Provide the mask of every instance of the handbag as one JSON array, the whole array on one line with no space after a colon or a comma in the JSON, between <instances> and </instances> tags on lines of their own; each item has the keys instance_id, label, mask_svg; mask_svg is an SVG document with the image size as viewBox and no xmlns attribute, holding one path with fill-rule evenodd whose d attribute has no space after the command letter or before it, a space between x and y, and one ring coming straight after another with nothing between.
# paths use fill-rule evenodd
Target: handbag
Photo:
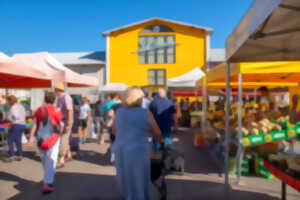
<instances>
[{"instance_id":1,"label":"handbag","mask_svg":"<svg viewBox=\"0 0 300 200\"><path fill-rule=\"evenodd\" d=\"M55 145L59 138L59 135L56 133L54 133L51 135L52 136L44 140L43 139L39 139L38 141L38 145L40 149L45 150L52 148Z\"/></svg>"},{"instance_id":2,"label":"handbag","mask_svg":"<svg viewBox=\"0 0 300 200\"><path fill-rule=\"evenodd\" d=\"M38 109L35 115L35 117L37 120L37 132L41 131L42 133L38 134L38 147L43 150L46 150L51 148L55 145L59 138L59 134L60 130L59 123L62 117L61 112L55 107L51 105L45 105L47 106L43 106ZM42 131L48 131L49 127L50 129L50 134L46 134ZM41 130L41 128L46 128L46 130Z\"/></svg>"}]
</instances>

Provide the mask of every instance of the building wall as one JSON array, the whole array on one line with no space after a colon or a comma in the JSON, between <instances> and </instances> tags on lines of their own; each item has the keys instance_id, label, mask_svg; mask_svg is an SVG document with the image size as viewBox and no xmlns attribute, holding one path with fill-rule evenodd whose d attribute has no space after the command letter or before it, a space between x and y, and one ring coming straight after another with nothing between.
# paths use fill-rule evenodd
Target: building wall
<instances>
[{"instance_id":1,"label":"building wall","mask_svg":"<svg viewBox=\"0 0 300 200\"><path fill-rule=\"evenodd\" d=\"M90 65L66 65L67 67L73 71L81 74L98 78L99 81L99 87L93 87L81 88L68 88L68 93L72 95L81 95L87 97L92 103L96 101L98 99L99 95L99 88L100 87L104 85L105 68L104 65L88 64Z\"/></svg>"},{"instance_id":2,"label":"building wall","mask_svg":"<svg viewBox=\"0 0 300 200\"><path fill-rule=\"evenodd\" d=\"M128 85L134 85L143 86L148 85L148 69L166 69L166 77L167 79L179 76L191 70L197 66L201 68L204 67L206 58L205 57L206 48L205 47L205 39L206 35L204 30L197 29L165 22L153 21L148 23L112 33L109 37L109 78L110 83L118 82L122 82ZM175 35L175 42L179 43L176 47L176 62L173 64L138 64L138 54L133 52L138 50L138 39L139 35ZM165 25L173 29L175 33L139 34L140 31L150 25Z\"/></svg>"}]
</instances>

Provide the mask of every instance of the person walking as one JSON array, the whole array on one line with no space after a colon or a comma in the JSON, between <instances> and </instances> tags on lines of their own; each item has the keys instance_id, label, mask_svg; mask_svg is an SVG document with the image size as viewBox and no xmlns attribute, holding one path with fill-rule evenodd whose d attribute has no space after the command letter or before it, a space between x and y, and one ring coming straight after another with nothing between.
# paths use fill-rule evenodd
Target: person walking
<instances>
[{"instance_id":1,"label":"person walking","mask_svg":"<svg viewBox=\"0 0 300 200\"><path fill-rule=\"evenodd\" d=\"M69 161L72 160L72 154L71 154L69 141L72 130L73 120L73 101L71 97L66 93L65 92L64 83L60 82L57 82L55 86L55 92L58 97L57 103L57 107L61 110L63 117L62 119L64 124L64 129L63 133L60 137L60 142L59 161L56 168L60 168L64 167L65 161L65 160Z\"/></svg>"},{"instance_id":2,"label":"person walking","mask_svg":"<svg viewBox=\"0 0 300 200\"><path fill-rule=\"evenodd\" d=\"M22 144L22 135L25 129L25 121L26 115L24 107L19 103L18 102L17 98L13 95L12 95L8 97L8 103L10 106L10 108L8 112L7 118L11 123L11 127L8 138L7 143L8 141L9 151L9 156L3 160L6 162L11 162L15 160L17 161L21 161L23 157ZM15 158L14 146L14 142L16 143L17 149L17 155Z\"/></svg>"},{"instance_id":3,"label":"person walking","mask_svg":"<svg viewBox=\"0 0 300 200\"><path fill-rule=\"evenodd\" d=\"M54 185L53 187L56 165L57 160L58 156L60 139L59 141L59 135L61 135L63 131L64 125L62 121L62 114L59 108L53 106L55 99L55 93L51 92L47 92L45 96L45 105L38 108L34 115L33 119L33 123L30 134L29 142L29 146L32 146L35 132L37 135L37 144L39 148L41 161L43 166L44 172L44 185L42 191L43 194L54 192Z\"/></svg>"},{"instance_id":4,"label":"person walking","mask_svg":"<svg viewBox=\"0 0 300 200\"><path fill-rule=\"evenodd\" d=\"M174 131L178 131L179 129L179 122L181 118L182 114L181 113L180 104L179 106L177 98L173 98L173 102L176 112L176 118L174 124Z\"/></svg>"},{"instance_id":5,"label":"person walking","mask_svg":"<svg viewBox=\"0 0 300 200\"><path fill-rule=\"evenodd\" d=\"M171 130L173 125L176 121L176 111L173 102L166 97L166 91L163 89L159 89L158 92L158 98L155 98L151 103L149 108L153 115L162 133L165 143L166 146L172 144ZM154 151L158 151L160 149L160 145L158 141L154 138L153 139L153 149Z\"/></svg>"},{"instance_id":6,"label":"person walking","mask_svg":"<svg viewBox=\"0 0 300 200\"><path fill-rule=\"evenodd\" d=\"M105 125L108 129L109 135L110 133L110 138L112 144L114 141L115 137L112 132L112 126L115 116L115 114L117 110L121 105L121 101L119 95L116 93L112 93L110 96L110 98L112 99L105 103L104 107L105 121Z\"/></svg>"},{"instance_id":7,"label":"person walking","mask_svg":"<svg viewBox=\"0 0 300 200\"><path fill-rule=\"evenodd\" d=\"M78 128L78 132L79 144L84 144L86 143L87 135L87 128L91 121L91 109L88 103L88 99L85 97L83 97L82 100L82 104L80 107L79 124Z\"/></svg>"},{"instance_id":8,"label":"person walking","mask_svg":"<svg viewBox=\"0 0 300 200\"><path fill-rule=\"evenodd\" d=\"M147 109L149 109L149 107L151 103L152 99L149 92L147 91L149 90L144 89L143 91L145 96L143 97L142 104L142 108Z\"/></svg>"},{"instance_id":9,"label":"person walking","mask_svg":"<svg viewBox=\"0 0 300 200\"><path fill-rule=\"evenodd\" d=\"M122 102L122 106L117 110L115 120L113 126L113 130L116 135L116 139L112 147L112 150L115 154L115 161L117 173L117 181L124 199L129 200L137 199L140 200L151 200L151 188L150 169L151 149L150 144L148 141L148 137L152 135L161 143L163 143L162 134L151 112L141 107L142 99L144 95L142 90L137 87L130 87L125 92Z\"/></svg>"},{"instance_id":10,"label":"person walking","mask_svg":"<svg viewBox=\"0 0 300 200\"><path fill-rule=\"evenodd\" d=\"M113 144L115 140L115 136L113 133L113 124L117 110L121 107L121 101L118 94L117 93L113 93L109 96L111 96L111 100L106 103L104 107L105 121L105 126L108 130L109 136L110 134L110 139L111 145ZM111 156L110 160L112 164L115 160L115 156L113 152L111 151L110 150Z\"/></svg>"},{"instance_id":11,"label":"person walking","mask_svg":"<svg viewBox=\"0 0 300 200\"><path fill-rule=\"evenodd\" d=\"M98 101L96 102L95 111L95 117L96 125L98 132L99 144L104 144L104 124L105 126L104 119L104 108L105 102L103 97L100 97Z\"/></svg>"}]
</instances>

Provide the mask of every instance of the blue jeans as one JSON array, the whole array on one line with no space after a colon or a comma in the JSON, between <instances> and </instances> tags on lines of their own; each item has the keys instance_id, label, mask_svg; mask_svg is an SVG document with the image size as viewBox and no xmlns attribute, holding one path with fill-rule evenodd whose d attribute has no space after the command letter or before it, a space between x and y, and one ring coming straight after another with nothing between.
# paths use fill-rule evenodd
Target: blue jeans
<instances>
[{"instance_id":1,"label":"blue jeans","mask_svg":"<svg viewBox=\"0 0 300 200\"><path fill-rule=\"evenodd\" d=\"M16 142L17 148L17 155L19 156L23 156L22 145L22 135L25 129L25 126L23 125L17 124L13 124L8 138L9 154L10 156L14 156L15 155L13 142Z\"/></svg>"},{"instance_id":2,"label":"blue jeans","mask_svg":"<svg viewBox=\"0 0 300 200\"><path fill-rule=\"evenodd\" d=\"M164 140L165 146L166 147L171 144L172 144L172 141L171 132L163 132L162 135ZM159 151L160 149L160 143L153 137L152 139L153 143L152 147L154 151Z\"/></svg>"}]
</instances>

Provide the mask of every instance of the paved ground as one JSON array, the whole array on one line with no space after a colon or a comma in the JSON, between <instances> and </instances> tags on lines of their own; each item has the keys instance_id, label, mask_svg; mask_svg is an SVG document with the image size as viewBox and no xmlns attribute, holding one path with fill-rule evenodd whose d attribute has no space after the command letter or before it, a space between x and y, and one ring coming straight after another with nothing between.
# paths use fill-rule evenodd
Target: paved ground
<instances>
[{"instance_id":1,"label":"paved ground","mask_svg":"<svg viewBox=\"0 0 300 200\"><path fill-rule=\"evenodd\" d=\"M121 199L114 177L115 173L114 167L109 164L109 160L106 153L109 146L108 144L100 146L92 141L82 146L82 156L67 164L66 167L58 171L56 175L56 192L47 196L42 196L40 192L42 188L42 168L34 148L25 148L26 152L24 161L7 164L0 162L0 200L8 199L13 200L45 200L64 200L68 199L77 200L116 200ZM185 130L175 135L177 148L184 152L186 165L184 176L178 176L174 175L168 176L167 184L168 186L168 200L225 199L224 186L224 180L209 150L193 147L192 143L193 135L190 130ZM235 177L231 177L232 187L231 185L230 199L257 200L276 200L280 199L281 186L279 181L275 180L267 180L256 177L243 177L242 181L246 184L242 186L235 186ZM288 200L300 200L300 194L289 187L288 192ZM158 193L153 188L153 199L159 199Z\"/></svg>"}]
</instances>

